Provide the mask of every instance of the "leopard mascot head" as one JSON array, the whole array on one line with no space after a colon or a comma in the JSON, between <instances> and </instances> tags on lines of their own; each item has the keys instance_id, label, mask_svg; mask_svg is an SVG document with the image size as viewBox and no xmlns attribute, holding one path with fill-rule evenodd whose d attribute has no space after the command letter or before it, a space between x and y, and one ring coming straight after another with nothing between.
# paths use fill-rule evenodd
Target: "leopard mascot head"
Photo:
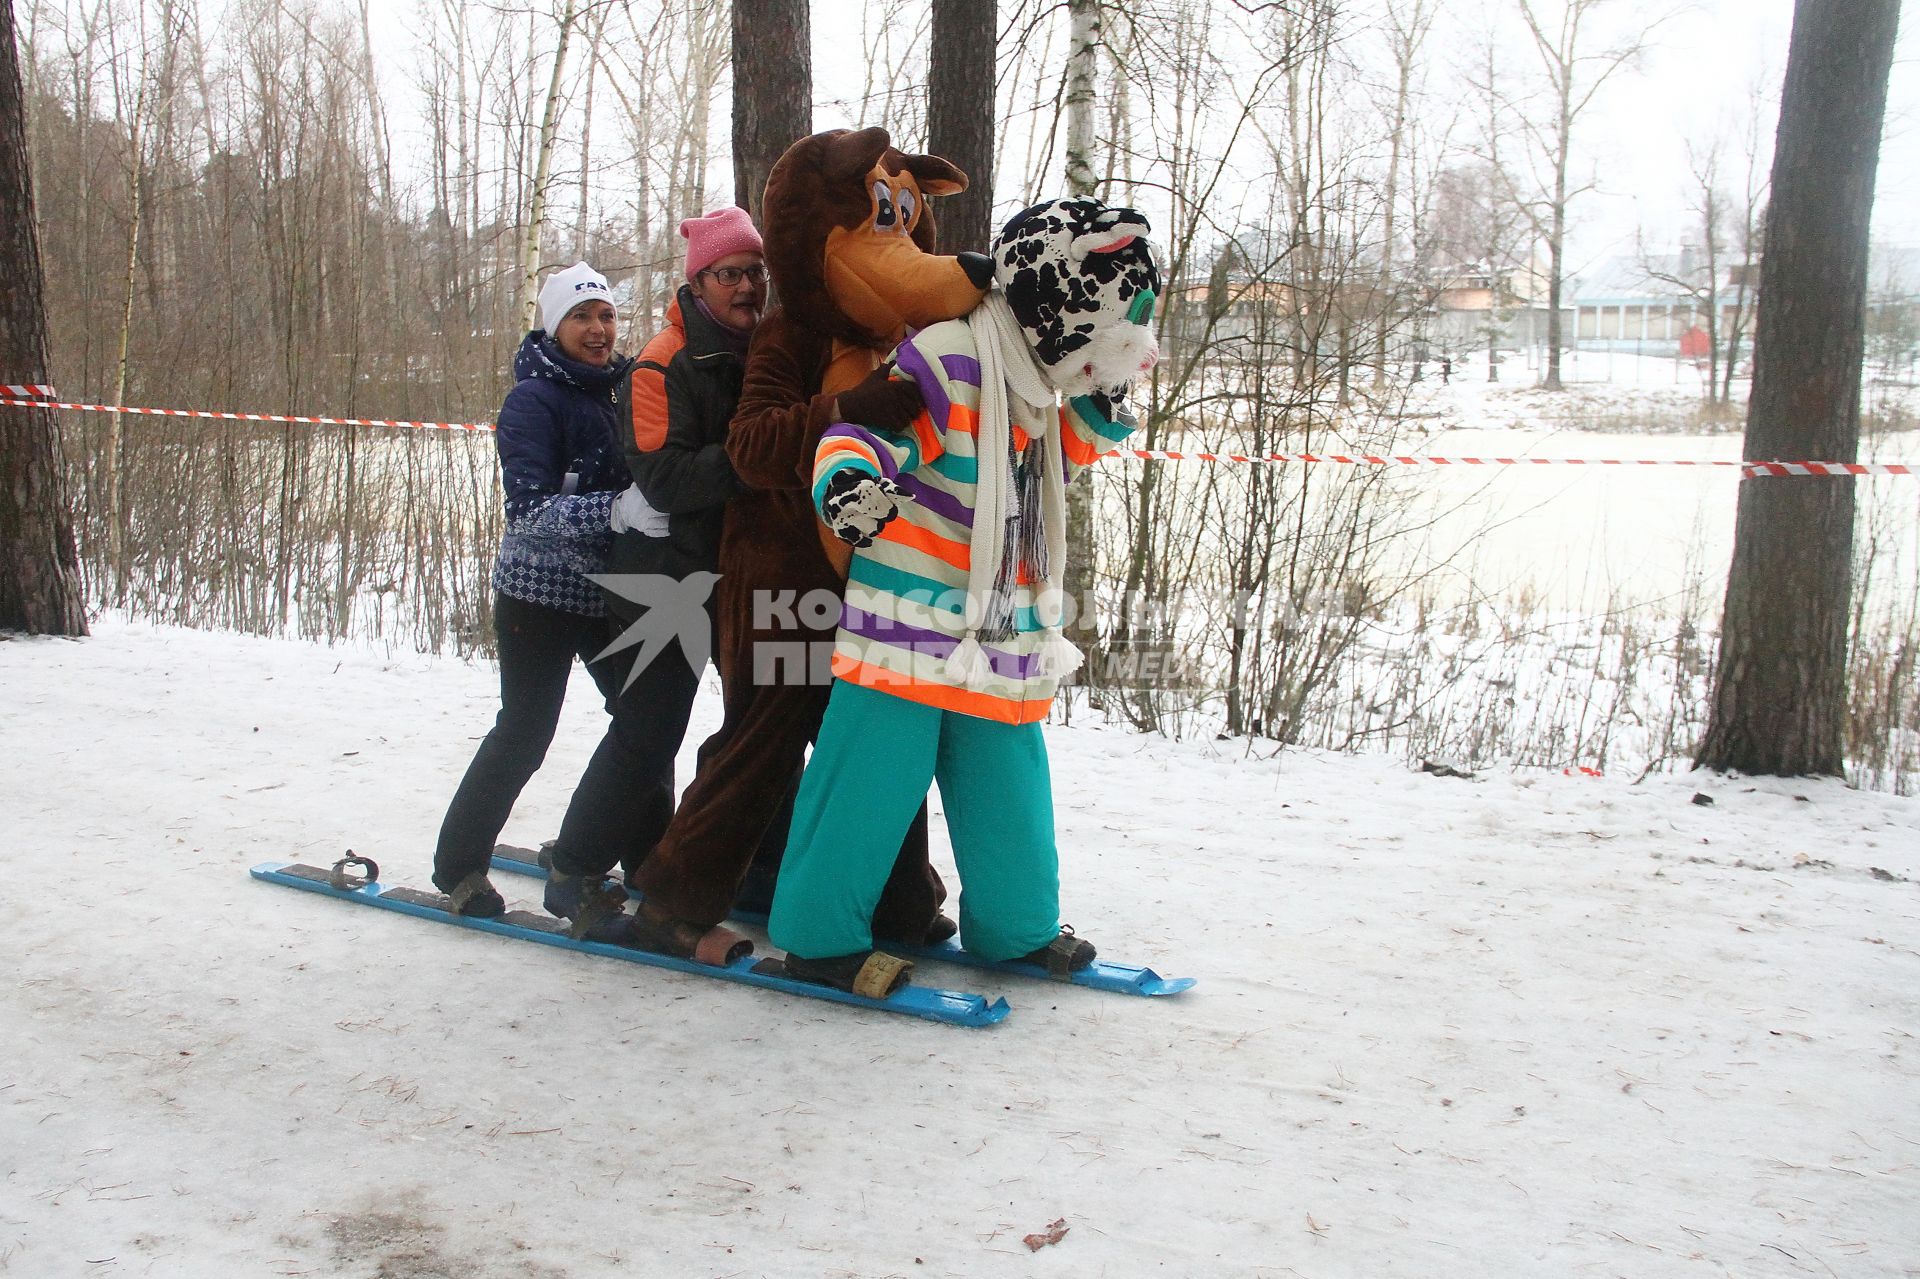
<instances>
[{"instance_id":1,"label":"leopard mascot head","mask_svg":"<svg viewBox=\"0 0 1920 1279\"><path fill-rule=\"evenodd\" d=\"M1162 281L1147 239L1150 227L1141 213L1083 198L1047 200L1013 216L993 243L994 274L1050 383L1064 395L1117 394L1152 368L1159 354L1150 323Z\"/></svg>"}]
</instances>

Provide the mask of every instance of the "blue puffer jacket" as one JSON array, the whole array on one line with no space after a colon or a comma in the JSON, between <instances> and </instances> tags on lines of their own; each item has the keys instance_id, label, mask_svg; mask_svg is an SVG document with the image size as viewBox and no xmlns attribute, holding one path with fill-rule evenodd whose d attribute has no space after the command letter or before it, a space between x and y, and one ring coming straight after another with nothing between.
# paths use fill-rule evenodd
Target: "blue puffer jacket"
<instances>
[{"instance_id":1,"label":"blue puffer jacket","mask_svg":"<svg viewBox=\"0 0 1920 1279\"><path fill-rule=\"evenodd\" d=\"M491 582L496 590L519 599L585 616L604 616L601 590L581 575L605 572L612 538L608 517L613 498L631 482L619 440L628 404L626 392L634 360L619 354L603 369L567 358L543 331L535 330L524 339L513 362L517 382L500 409L496 439L505 493L505 530Z\"/></svg>"}]
</instances>

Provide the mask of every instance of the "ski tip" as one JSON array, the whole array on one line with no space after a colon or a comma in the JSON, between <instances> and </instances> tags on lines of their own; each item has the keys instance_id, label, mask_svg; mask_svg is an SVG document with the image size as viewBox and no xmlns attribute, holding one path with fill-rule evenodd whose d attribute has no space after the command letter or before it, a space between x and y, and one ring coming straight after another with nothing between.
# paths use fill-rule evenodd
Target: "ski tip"
<instances>
[{"instance_id":1,"label":"ski tip","mask_svg":"<svg viewBox=\"0 0 1920 1279\"><path fill-rule=\"evenodd\" d=\"M889 1006L894 1010L956 1026L979 1028L998 1024L1008 1018L1011 1008L1005 997L998 997L990 1002L982 995L932 988L907 986L881 1002L881 1006Z\"/></svg>"},{"instance_id":2,"label":"ski tip","mask_svg":"<svg viewBox=\"0 0 1920 1279\"><path fill-rule=\"evenodd\" d=\"M1156 977L1149 981L1142 982L1139 988L1143 994L1150 996L1164 996L1177 994L1192 988L1196 983L1197 979L1191 977L1165 978Z\"/></svg>"},{"instance_id":3,"label":"ski tip","mask_svg":"<svg viewBox=\"0 0 1920 1279\"><path fill-rule=\"evenodd\" d=\"M1011 1011L1011 1006L1003 995L989 1004L982 1000L982 1007L974 1024L983 1026L997 1024L1005 1020Z\"/></svg>"}]
</instances>

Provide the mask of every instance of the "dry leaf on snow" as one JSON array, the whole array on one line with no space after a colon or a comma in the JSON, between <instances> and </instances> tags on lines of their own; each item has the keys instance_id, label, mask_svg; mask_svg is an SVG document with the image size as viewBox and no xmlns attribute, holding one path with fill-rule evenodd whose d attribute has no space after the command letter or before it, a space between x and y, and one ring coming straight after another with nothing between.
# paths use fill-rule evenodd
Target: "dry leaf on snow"
<instances>
[{"instance_id":1,"label":"dry leaf on snow","mask_svg":"<svg viewBox=\"0 0 1920 1279\"><path fill-rule=\"evenodd\" d=\"M1023 1241L1030 1250L1037 1251L1043 1247L1059 1243L1064 1238L1069 1229L1063 1218L1054 1221L1041 1231L1024 1236Z\"/></svg>"}]
</instances>

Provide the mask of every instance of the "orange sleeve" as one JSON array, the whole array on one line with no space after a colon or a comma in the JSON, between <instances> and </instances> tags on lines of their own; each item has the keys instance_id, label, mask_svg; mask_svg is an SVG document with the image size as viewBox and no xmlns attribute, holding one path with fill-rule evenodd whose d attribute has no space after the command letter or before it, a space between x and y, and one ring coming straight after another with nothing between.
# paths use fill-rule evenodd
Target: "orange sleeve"
<instances>
[{"instance_id":1,"label":"orange sleeve","mask_svg":"<svg viewBox=\"0 0 1920 1279\"><path fill-rule=\"evenodd\" d=\"M684 337L679 329L670 326L654 337L643 350L631 378L632 428L635 444L641 452L653 452L665 443L668 427L668 408L665 374L668 365L684 346Z\"/></svg>"}]
</instances>

